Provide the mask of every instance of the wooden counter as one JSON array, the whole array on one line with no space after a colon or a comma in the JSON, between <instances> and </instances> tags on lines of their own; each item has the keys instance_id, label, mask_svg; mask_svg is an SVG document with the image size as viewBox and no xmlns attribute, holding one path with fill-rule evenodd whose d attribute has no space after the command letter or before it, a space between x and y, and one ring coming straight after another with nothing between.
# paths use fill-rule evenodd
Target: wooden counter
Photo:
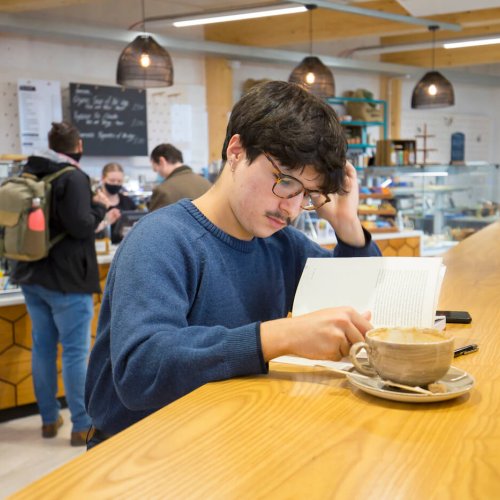
<instances>
[{"instance_id":1,"label":"wooden counter","mask_svg":"<svg viewBox=\"0 0 500 500\"><path fill-rule=\"evenodd\" d=\"M414 257L423 255L423 231L412 230L412 231L381 233L373 233L372 238L379 247L383 256L395 256ZM332 249L336 244L336 238L334 237L328 237L310 238L325 248Z\"/></svg>"},{"instance_id":2,"label":"wooden counter","mask_svg":"<svg viewBox=\"0 0 500 500\"><path fill-rule=\"evenodd\" d=\"M24 304L24 298L20 292L0 295L0 410L35 402L31 372L31 323ZM422 249L422 233L418 231L407 231L403 233L374 234L373 238L380 248L384 256L420 256ZM111 260L116 247L112 247L112 255L99 255L98 259L100 266L101 287L104 288L105 281ZM100 294L95 294L94 299L94 317L91 331L94 339L96 330L101 298ZM59 351L58 358L59 388L58 397L64 396L64 389L62 381L61 356ZM335 238L324 238L316 241L321 245L331 249L336 243Z\"/></svg>"},{"instance_id":3,"label":"wooden counter","mask_svg":"<svg viewBox=\"0 0 500 500\"><path fill-rule=\"evenodd\" d=\"M346 380L323 369L271 364L270 375L240 378L206 385L154 414L15 494L15 499L93 498L182 498L253 499L257 498L360 499L494 499L500 494L500 262L500 224L496 223L471 236L445 255L447 270L440 304L441 308L470 310L473 324L451 328L459 345L477 341L480 351L456 359L453 364L475 376L476 385L469 394L446 402L423 404L400 403L372 397L350 387Z\"/></svg>"},{"instance_id":4,"label":"wooden counter","mask_svg":"<svg viewBox=\"0 0 500 500\"><path fill-rule=\"evenodd\" d=\"M25 306L23 294L19 291L11 293L0 294L0 410L36 402L33 387L31 368L31 349L32 345L31 332L31 322ZM98 256L101 287L103 290L111 259L111 255ZM91 328L92 337L95 338L98 314L100 309L101 294L94 294L94 315ZM58 363L58 397L64 396L64 388L62 380L61 349L59 344Z\"/></svg>"}]
</instances>

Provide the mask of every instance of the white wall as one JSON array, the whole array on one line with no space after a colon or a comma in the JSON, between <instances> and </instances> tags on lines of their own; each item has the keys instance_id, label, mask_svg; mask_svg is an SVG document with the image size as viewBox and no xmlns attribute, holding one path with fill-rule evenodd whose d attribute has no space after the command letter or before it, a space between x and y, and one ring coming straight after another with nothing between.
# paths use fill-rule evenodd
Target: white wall
<instances>
[{"instance_id":1,"label":"white wall","mask_svg":"<svg viewBox=\"0 0 500 500\"><path fill-rule=\"evenodd\" d=\"M466 161L483 161L493 163L500 162L500 88L467 84L452 82L455 94L455 105L451 107L432 110L417 110L411 109L411 95L417 80L403 80L402 93L402 118L401 129L402 135L411 137L417 126L421 128L425 122L429 132L437 137L429 139L429 147L434 147L439 150L431 153L429 159L436 162L448 163L450 161L451 133L458 131L466 133L466 140L465 157Z\"/></svg>"},{"instance_id":2,"label":"white wall","mask_svg":"<svg viewBox=\"0 0 500 500\"><path fill-rule=\"evenodd\" d=\"M60 82L63 96L63 117L69 118L69 83L91 83L115 86L116 68L119 55L123 47L100 46L96 44L86 44L11 37L0 35L1 44L0 59L0 98L3 108L0 117L0 153L20 153L17 93L17 78L56 80ZM167 88L148 90L148 151L160 142L173 142L183 151L185 161L198 170L207 164L208 150L204 71L204 57L195 55L181 55L172 53L175 86ZM151 169L148 157L84 157L81 162L83 167L92 177L99 177L102 166L112 160L121 163L130 177L136 178L140 175L153 180L155 176Z\"/></svg>"},{"instance_id":3,"label":"white wall","mask_svg":"<svg viewBox=\"0 0 500 500\"><path fill-rule=\"evenodd\" d=\"M491 201L500 202L500 169L487 164L500 164L500 88L452 82L455 95L455 106L431 110L411 110L411 96L416 80L403 80L402 93L402 111L401 134L402 138L413 138L416 133L421 133L425 123L427 127L427 133L435 136L428 139L427 147L437 149L428 154L428 161L435 163L449 164L451 156L451 134L455 132L465 133L465 163L478 164L469 170L459 167L449 172L445 183L465 189L453 193L453 199L457 206L473 206L483 201ZM428 178L426 183L435 183L436 179ZM422 147L423 143L421 138L417 143L417 147ZM422 153L416 157L419 162L423 160Z\"/></svg>"},{"instance_id":4,"label":"white wall","mask_svg":"<svg viewBox=\"0 0 500 500\"><path fill-rule=\"evenodd\" d=\"M1 46L0 57L0 100L3 105L0 114L0 153L20 153L17 108L17 78L60 80L64 97L65 113L67 117L67 90L70 82L115 85L115 74L118 57L123 47L112 47L89 43L85 44L67 41L52 41L0 35ZM208 163L208 134L206 116L204 62L204 56L171 53L174 66L174 87L148 90L148 121L149 151L159 142L171 141L183 150L186 161L199 171ZM457 106L443 110L418 111L410 109L411 92L416 81L404 80L402 110L404 119L401 128L408 128L437 116L458 117L454 123L460 125L461 120L481 118L480 123L490 123L484 149L484 161L493 162L500 161L500 89L475 85L454 84ZM293 63L279 64L233 61L233 94L235 102L240 96L243 82L250 78L256 79L267 78L286 80L293 68ZM348 90L364 88L372 91L377 98L379 94L379 77L374 74L334 70L337 96ZM154 179L147 157L118 157L112 159L122 163L131 177L142 175L149 179ZM100 168L112 158L84 157L81 164L92 176L99 176ZM449 148L443 147L441 162L449 158Z\"/></svg>"}]
</instances>

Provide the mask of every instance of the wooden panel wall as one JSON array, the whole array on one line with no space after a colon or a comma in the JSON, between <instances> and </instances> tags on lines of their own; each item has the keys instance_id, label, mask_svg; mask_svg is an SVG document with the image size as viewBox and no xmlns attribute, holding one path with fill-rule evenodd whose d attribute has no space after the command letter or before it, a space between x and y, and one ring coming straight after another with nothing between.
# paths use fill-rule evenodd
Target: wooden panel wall
<instances>
[{"instance_id":1,"label":"wooden panel wall","mask_svg":"<svg viewBox=\"0 0 500 500\"><path fill-rule=\"evenodd\" d=\"M232 70L228 60L220 58L207 57L205 61L206 81L206 96L208 119L209 151L209 163L221 159L221 152L224 141L229 113L230 113L233 103L232 88L233 84L232 77Z\"/></svg>"}]
</instances>

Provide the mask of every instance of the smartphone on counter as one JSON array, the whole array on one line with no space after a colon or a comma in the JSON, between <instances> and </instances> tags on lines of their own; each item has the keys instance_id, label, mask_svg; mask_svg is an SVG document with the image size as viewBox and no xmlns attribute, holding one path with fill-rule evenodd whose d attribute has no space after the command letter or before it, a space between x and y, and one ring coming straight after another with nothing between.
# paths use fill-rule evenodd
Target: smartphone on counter
<instances>
[{"instance_id":1,"label":"smartphone on counter","mask_svg":"<svg viewBox=\"0 0 500 500\"><path fill-rule=\"evenodd\" d=\"M466 311L460 311L438 310L436 312L436 316L445 316L446 320L446 323L452 323L467 324L471 323L472 319L471 315Z\"/></svg>"}]
</instances>

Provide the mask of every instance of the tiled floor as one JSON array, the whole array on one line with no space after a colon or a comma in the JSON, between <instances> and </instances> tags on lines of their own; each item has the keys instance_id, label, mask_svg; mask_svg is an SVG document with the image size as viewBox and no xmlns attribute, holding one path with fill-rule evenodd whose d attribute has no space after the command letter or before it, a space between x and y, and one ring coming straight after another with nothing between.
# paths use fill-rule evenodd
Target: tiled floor
<instances>
[{"instance_id":1,"label":"tiled floor","mask_svg":"<svg viewBox=\"0 0 500 500\"><path fill-rule=\"evenodd\" d=\"M68 409L63 409L61 413L64 419L64 424L55 438L45 440L41 436L41 420L39 415L35 415L0 423L0 499L3 499L75 457L85 452L85 447L74 447L70 446L71 423Z\"/></svg>"}]
</instances>

